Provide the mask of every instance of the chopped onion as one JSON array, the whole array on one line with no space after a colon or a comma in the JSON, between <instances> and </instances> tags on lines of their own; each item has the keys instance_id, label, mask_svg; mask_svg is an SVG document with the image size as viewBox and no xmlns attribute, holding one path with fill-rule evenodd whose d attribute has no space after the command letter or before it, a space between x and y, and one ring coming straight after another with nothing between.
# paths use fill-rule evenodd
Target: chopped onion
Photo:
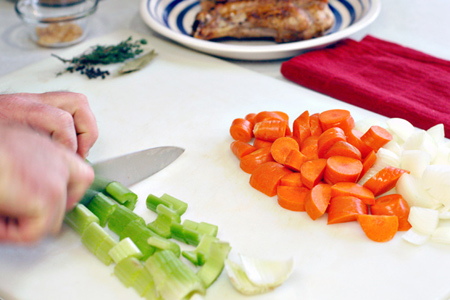
<instances>
[{"instance_id":1,"label":"chopped onion","mask_svg":"<svg viewBox=\"0 0 450 300\"><path fill-rule=\"evenodd\" d=\"M432 233L431 238L432 241L434 242L441 243L450 244L450 227L445 227L441 226L441 227L436 228L436 230Z\"/></svg>"},{"instance_id":2,"label":"chopped onion","mask_svg":"<svg viewBox=\"0 0 450 300\"><path fill-rule=\"evenodd\" d=\"M228 259L225 261L225 269L229 278L231 283L236 290L245 295L254 295L263 293L267 292L271 290L268 286L258 286L252 283L249 279L242 266Z\"/></svg>"},{"instance_id":3,"label":"chopped onion","mask_svg":"<svg viewBox=\"0 0 450 300\"><path fill-rule=\"evenodd\" d=\"M384 145L383 148L391 151L400 157L402 154L403 150L399 143L397 141L393 140L391 140L391 141Z\"/></svg>"},{"instance_id":4,"label":"chopped onion","mask_svg":"<svg viewBox=\"0 0 450 300\"><path fill-rule=\"evenodd\" d=\"M378 125L376 126L380 126L384 125L380 121L379 119L371 118L363 118L365 119L358 120L355 124L354 130L355 129L363 133L365 133L369 130L371 126Z\"/></svg>"},{"instance_id":5,"label":"chopped onion","mask_svg":"<svg viewBox=\"0 0 450 300\"><path fill-rule=\"evenodd\" d=\"M389 129L403 141L403 142L407 140L408 138L415 130L414 126L409 122L406 120L399 118L391 118L386 121L386 123Z\"/></svg>"},{"instance_id":6,"label":"chopped onion","mask_svg":"<svg viewBox=\"0 0 450 300\"><path fill-rule=\"evenodd\" d=\"M404 234L403 234L402 238L406 241L417 246L425 244L429 239L430 237L430 235L422 234L418 232L413 228L411 228Z\"/></svg>"},{"instance_id":7,"label":"chopped onion","mask_svg":"<svg viewBox=\"0 0 450 300\"><path fill-rule=\"evenodd\" d=\"M289 277L292 272L294 264L293 258L284 261L278 260L268 260L262 259L241 255L240 256L245 272L249 278L255 285L262 286L276 287L285 281Z\"/></svg>"},{"instance_id":8,"label":"chopped onion","mask_svg":"<svg viewBox=\"0 0 450 300\"><path fill-rule=\"evenodd\" d=\"M436 156L432 163L433 164L450 164L450 149L447 145L442 143L438 145L437 152Z\"/></svg>"},{"instance_id":9,"label":"chopped onion","mask_svg":"<svg viewBox=\"0 0 450 300\"><path fill-rule=\"evenodd\" d=\"M450 165L430 165L425 169L422 177L423 183L424 188L430 195L441 203L446 206L450 206Z\"/></svg>"},{"instance_id":10,"label":"chopped onion","mask_svg":"<svg viewBox=\"0 0 450 300\"><path fill-rule=\"evenodd\" d=\"M426 208L414 206L410 208L408 220L412 227L418 232L423 234L428 235L432 234L437 227L439 222L439 213L437 210Z\"/></svg>"},{"instance_id":11,"label":"chopped onion","mask_svg":"<svg viewBox=\"0 0 450 300\"><path fill-rule=\"evenodd\" d=\"M415 206L427 208L432 208L434 205L433 201L430 198L425 192L419 179L407 173L404 173L397 182L396 187L397 192L405 199L410 207Z\"/></svg>"},{"instance_id":12,"label":"chopped onion","mask_svg":"<svg viewBox=\"0 0 450 300\"><path fill-rule=\"evenodd\" d=\"M429 154L421 150L406 150L402 153L400 167L405 170L410 171L410 174L416 177L421 178L423 173L425 169L430 163L431 159Z\"/></svg>"},{"instance_id":13,"label":"chopped onion","mask_svg":"<svg viewBox=\"0 0 450 300\"><path fill-rule=\"evenodd\" d=\"M445 133L444 126L441 122L441 124L438 124L428 129L427 132L433 139L435 142L435 143L439 145L439 144L444 143L445 139Z\"/></svg>"},{"instance_id":14,"label":"chopped onion","mask_svg":"<svg viewBox=\"0 0 450 300\"><path fill-rule=\"evenodd\" d=\"M434 140L426 131L422 130L418 130L411 134L402 146L404 150L421 150L426 152L430 154L430 158L432 162L435 158L437 153L437 145Z\"/></svg>"},{"instance_id":15,"label":"chopped onion","mask_svg":"<svg viewBox=\"0 0 450 300\"><path fill-rule=\"evenodd\" d=\"M450 211L448 211L448 208L443 208L447 210L443 211L442 210L440 211L439 218L442 220L449 220L450 218Z\"/></svg>"}]
</instances>

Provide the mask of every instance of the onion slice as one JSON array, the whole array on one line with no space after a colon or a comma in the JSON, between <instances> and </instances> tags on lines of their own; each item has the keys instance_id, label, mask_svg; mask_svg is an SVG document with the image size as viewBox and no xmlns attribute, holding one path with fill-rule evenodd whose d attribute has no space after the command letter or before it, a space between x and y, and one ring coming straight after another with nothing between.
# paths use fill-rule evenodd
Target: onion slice
<instances>
[{"instance_id":1,"label":"onion slice","mask_svg":"<svg viewBox=\"0 0 450 300\"><path fill-rule=\"evenodd\" d=\"M430 155L426 152L419 150L406 150L402 152L400 167L405 170L410 171L410 174L416 177L421 178L424 171L431 161Z\"/></svg>"},{"instance_id":2,"label":"onion slice","mask_svg":"<svg viewBox=\"0 0 450 300\"><path fill-rule=\"evenodd\" d=\"M406 241L414 245L415 245L419 246L424 244L429 240L430 236L430 235L423 234L418 232L413 228L411 228L404 234L403 234L402 238Z\"/></svg>"},{"instance_id":3,"label":"onion slice","mask_svg":"<svg viewBox=\"0 0 450 300\"><path fill-rule=\"evenodd\" d=\"M416 206L420 207L429 208L434 208L436 205L425 191L422 186L421 181L417 178L405 172L399 179L396 184L396 189L399 194L405 199L410 207Z\"/></svg>"},{"instance_id":4,"label":"onion slice","mask_svg":"<svg viewBox=\"0 0 450 300\"><path fill-rule=\"evenodd\" d=\"M225 269L229 278L231 283L236 290L245 295L254 295L263 293L267 292L271 290L271 288L264 286L258 286L252 283L249 279L243 268L240 264L234 262L229 259L225 260Z\"/></svg>"},{"instance_id":5,"label":"onion slice","mask_svg":"<svg viewBox=\"0 0 450 300\"><path fill-rule=\"evenodd\" d=\"M400 138L403 142L407 140L410 135L414 133L415 129L413 125L411 123L404 119L398 118L391 118L386 121L386 123L391 132L392 132Z\"/></svg>"},{"instance_id":6,"label":"onion slice","mask_svg":"<svg viewBox=\"0 0 450 300\"><path fill-rule=\"evenodd\" d=\"M450 227L439 227L432 233L431 238L431 240L434 242L448 244L450 244Z\"/></svg>"},{"instance_id":7,"label":"onion slice","mask_svg":"<svg viewBox=\"0 0 450 300\"><path fill-rule=\"evenodd\" d=\"M437 154L437 145L433 138L424 130L419 130L410 135L402 146L404 150L421 150L426 152L430 154L431 161L433 161Z\"/></svg>"},{"instance_id":8,"label":"onion slice","mask_svg":"<svg viewBox=\"0 0 450 300\"><path fill-rule=\"evenodd\" d=\"M437 210L426 208L414 206L410 208L408 220L412 227L418 232L425 235L431 235L436 229L438 225L439 221L439 213Z\"/></svg>"}]
</instances>

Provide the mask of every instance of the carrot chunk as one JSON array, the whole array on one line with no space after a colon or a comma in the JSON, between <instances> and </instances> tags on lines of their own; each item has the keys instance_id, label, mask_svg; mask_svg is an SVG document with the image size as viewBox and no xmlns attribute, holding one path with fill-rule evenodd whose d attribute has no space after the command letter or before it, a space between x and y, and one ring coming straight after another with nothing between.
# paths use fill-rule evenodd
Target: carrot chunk
<instances>
[{"instance_id":1,"label":"carrot chunk","mask_svg":"<svg viewBox=\"0 0 450 300\"><path fill-rule=\"evenodd\" d=\"M334 156L327 159L326 167L324 174L324 180L326 183L333 184L340 182L356 182L363 168L362 164L360 160L348 157L340 156Z\"/></svg>"},{"instance_id":2,"label":"carrot chunk","mask_svg":"<svg viewBox=\"0 0 450 300\"><path fill-rule=\"evenodd\" d=\"M318 153L318 142L319 136L311 136L307 138L306 138L300 146L300 149L302 153L306 156L308 160L318 159L319 158Z\"/></svg>"},{"instance_id":3,"label":"carrot chunk","mask_svg":"<svg viewBox=\"0 0 450 300\"><path fill-rule=\"evenodd\" d=\"M305 111L298 117L294 120L293 125L292 132L293 130L293 136L297 141L300 144L308 137L311 135L310 124L309 112Z\"/></svg>"},{"instance_id":4,"label":"carrot chunk","mask_svg":"<svg viewBox=\"0 0 450 300\"><path fill-rule=\"evenodd\" d=\"M271 152L272 156L277 163L284 164L286 160L286 159L292 150L296 150L299 151L299 146L296 140L292 138L288 137L283 137L276 139L271 146Z\"/></svg>"},{"instance_id":5,"label":"carrot chunk","mask_svg":"<svg viewBox=\"0 0 450 300\"><path fill-rule=\"evenodd\" d=\"M310 128L311 136L319 136L321 135L323 131L320 124L319 115L320 114L317 113L310 115Z\"/></svg>"},{"instance_id":6,"label":"carrot chunk","mask_svg":"<svg viewBox=\"0 0 450 300\"><path fill-rule=\"evenodd\" d=\"M322 216L326 211L330 201L331 197L331 185L323 183L319 183L311 189L307 196L305 200L305 209L311 219L315 220Z\"/></svg>"},{"instance_id":7,"label":"carrot chunk","mask_svg":"<svg viewBox=\"0 0 450 300\"><path fill-rule=\"evenodd\" d=\"M273 142L266 141L261 139L255 138L253 144L254 147L258 149L266 147L271 147L271 146Z\"/></svg>"},{"instance_id":8,"label":"carrot chunk","mask_svg":"<svg viewBox=\"0 0 450 300\"><path fill-rule=\"evenodd\" d=\"M299 187L303 186L303 184L301 180L301 174L297 172L293 172L282 177L280 183L280 185L287 186L292 186Z\"/></svg>"},{"instance_id":9,"label":"carrot chunk","mask_svg":"<svg viewBox=\"0 0 450 300\"><path fill-rule=\"evenodd\" d=\"M332 156L344 156L354 158L360 160L361 160L361 152L355 147L349 143L345 141L338 141L328 150L324 156L324 158L328 158Z\"/></svg>"},{"instance_id":10,"label":"carrot chunk","mask_svg":"<svg viewBox=\"0 0 450 300\"><path fill-rule=\"evenodd\" d=\"M279 185L277 189L278 202L280 206L286 209L294 211L305 211L305 201L307 196L310 190L304 187L289 186L285 186Z\"/></svg>"},{"instance_id":11,"label":"carrot chunk","mask_svg":"<svg viewBox=\"0 0 450 300\"><path fill-rule=\"evenodd\" d=\"M275 119L269 119L256 123L253 130L255 138L261 139L267 141L273 142L277 139L285 136L287 123L283 120Z\"/></svg>"},{"instance_id":12,"label":"carrot chunk","mask_svg":"<svg viewBox=\"0 0 450 300\"><path fill-rule=\"evenodd\" d=\"M241 159L242 157L247 155L257 150L255 147L247 143L237 140L236 140L231 143L230 148L237 158Z\"/></svg>"},{"instance_id":13,"label":"carrot chunk","mask_svg":"<svg viewBox=\"0 0 450 300\"><path fill-rule=\"evenodd\" d=\"M373 192L368 189L356 183L352 182L339 182L331 186L332 192L332 197L347 196L352 196L361 199L365 204L369 205L373 205L375 202L375 198Z\"/></svg>"},{"instance_id":14,"label":"carrot chunk","mask_svg":"<svg viewBox=\"0 0 450 300\"><path fill-rule=\"evenodd\" d=\"M250 113L246 115L245 118L247 120L254 126L255 122L256 124L255 120L256 114L254 113Z\"/></svg>"},{"instance_id":15,"label":"carrot chunk","mask_svg":"<svg viewBox=\"0 0 450 300\"><path fill-rule=\"evenodd\" d=\"M270 152L270 147L266 147L257 150L247 155L242 157L240 160L240 168L245 172L250 174L260 165L267 162L274 161Z\"/></svg>"},{"instance_id":16,"label":"carrot chunk","mask_svg":"<svg viewBox=\"0 0 450 300\"><path fill-rule=\"evenodd\" d=\"M302 183L308 188L311 189L321 181L322 181L324 175L324 171L327 163L327 159L316 159L314 160L306 161L306 162L302 164L300 172L301 174Z\"/></svg>"},{"instance_id":17,"label":"carrot chunk","mask_svg":"<svg viewBox=\"0 0 450 300\"><path fill-rule=\"evenodd\" d=\"M373 192L376 197L394 188L397 182L401 175L405 173L410 173L408 171L390 166L387 166L381 170L374 175L365 182L363 186L367 188Z\"/></svg>"},{"instance_id":18,"label":"carrot chunk","mask_svg":"<svg viewBox=\"0 0 450 300\"><path fill-rule=\"evenodd\" d=\"M287 156L285 160L284 165L290 169L299 172L301 169L301 167L308 159L305 155L298 150L294 149L292 149Z\"/></svg>"},{"instance_id":19,"label":"carrot chunk","mask_svg":"<svg viewBox=\"0 0 450 300\"><path fill-rule=\"evenodd\" d=\"M361 136L361 141L362 141L372 149L376 152L393 138L391 134L385 129L383 127L377 126L371 126L369 130Z\"/></svg>"},{"instance_id":20,"label":"carrot chunk","mask_svg":"<svg viewBox=\"0 0 450 300\"><path fill-rule=\"evenodd\" d=\"M362 133L355 129L346 132L347 140L350 144L356 147L361 153L362 158L365 158L373 149L364 143L361 139L363 133Z\"/></svg>"},{"instance_id":21,"label":"carrot chunk","mask_svg":"<svg viewBox=\"0 0 450 300\"><path fill-rule=\"evenodd\" d=\"M258 113L257 113L254 118L255 124L261 122L265 120L274 120L272 119L282 120L288 122L289 122L289 118L288 115L282 112L268 111L262 111Z\"/></svg>"},{"instance_id":22,"label":"carrot chunk","mask_svg":"<svg viewBox=\"0 0 450 300\"><path fill-rule=\"evenodd\" d=\"M371 213L374 215L394 215L398 217L399 224L398 229L400 231L406 231L410 229L411 225L408 220L410 209L408 204L400 194L393 194L380 197L375 200L375 204L371 206Z\"/></svg>"},{"instance_id":23,"label":"carrot chunk","mask_svg":"<svg viewBox=\"0 0 450 300\"><path fill-rule=\"evenodd\" d=\"M245 142L249 142L252 139L253 135L253 125L250 121L240 118L238 118L233 121L231 126L230 129L230 133L233 139L238 140Z\"/></svg>"},{"instance_id":24,"label":"carrot chunk","mask_svg":"<svg viewBox=\"0 0 450 300\"><path fill-rule=\"evenodd\" d=\"M385 242L389 241L394 237L398 230L398 226L399 224L397 216L375 215L369 215L358 215L357 219L362 229L367 237L372 240L376 242Z\"/></svg>"},{"instance_id":25,"label":"carrot chunk","mask_svg":"<svg viewBox=\"0 0 450 300\"><path fill-rule=\"evenodd\" d=\"M341 128L345 132L353 129L355 125L354 120L348 110L338 109L333 109L329 110L323 112L319 114L319 118L323 131L325 131L333 127L337 127Z\"/></svg>"},{"instance_id":26,"label":"carrot chunk","mask_svg":"<svg viewBox=\"0 0 450 300\"><path fill-rule=\"evenodd\" d=\"M363 177L366 173L374 164L377 158L376 154L374 150L371 150L367 156L363 159L363 168L361 173L359 177L359 179Z\"/></svg>"},{"instance_id":27,"label":"carrot chunk","mask_svg":"<svg viewBox=\"0 0 450 300\"><path fill-rule=\"evenodd\" d=\"M282 177L292 172L287 168L280 164L276 162L267 162L262 164L255 169L250 178L250 185L257 190L265 194L270 197L277 195L277 188L280 183Z\"/></svg>"},{"instance_id":28,"label":"carrot chunk","mask_svg":"<svg viewBox=\"0 0 450 300\"><path fill-rule=\"evenodd\" d=\"M328 213L328 224L332 224L356 221L358 215L364 214L368 214L368 208L366 204L360 199L356 197L350 196L339 196L337 197L332 197L327 211Z\"/></svg>"},{"instance_id":29,"label":"carrot chunk","mask_svg":"<svg viewBox=\"0 0 450 300\"><path fill-rule=\"evenodd\" d=\"M318 154L319 158L324 158L324 156L333 145L339 141L346 141L346 136L344 132L341 128L337 127L332 127L323 132L319 137L318 142Z\"/></svg>"}]
</instances>

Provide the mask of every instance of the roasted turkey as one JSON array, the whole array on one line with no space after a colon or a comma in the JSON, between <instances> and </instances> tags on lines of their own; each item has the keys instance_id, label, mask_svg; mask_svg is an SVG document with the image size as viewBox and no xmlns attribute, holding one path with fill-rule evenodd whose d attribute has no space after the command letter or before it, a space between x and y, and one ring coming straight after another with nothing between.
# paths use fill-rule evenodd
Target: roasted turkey
<instances>
[{"instance_id":1,"label":"roasted turkey","mask_svg":"<svg viewBox=\"0 0 450 300\"><path fill-rule=\"evenodd\" d=\"M309 39L323 35L328 30L332 27L335 21L334 16L328 5L328 0L201 0L201 11L196 15L196 19L193 25L193 36L200 39L209 40L228 38L239 39L271 39L278 43L290 42Z\"/></svg>"}]
</instances>

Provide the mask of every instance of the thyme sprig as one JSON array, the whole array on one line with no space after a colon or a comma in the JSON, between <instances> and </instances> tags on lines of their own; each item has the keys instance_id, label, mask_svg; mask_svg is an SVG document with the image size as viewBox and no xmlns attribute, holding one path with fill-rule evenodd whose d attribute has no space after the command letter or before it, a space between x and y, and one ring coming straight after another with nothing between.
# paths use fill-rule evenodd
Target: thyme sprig
<instances>
[{"instance_id":1,"label":"thyme sprig","mask_svg":"<svg viewBox=\"0 0 450 300\"><path fill-rule=\"evenodd\" d=\"M147 40L143 39L132 41L132 37L130 37L116 45L98 45L91 47L90 51L79 56L69 59L65 59L53 54L52 55L64 63L68 63L70 65L63 71L58 73L57 75L61 75L66 72L80 72L80 74L84 75L91 79L99 77L103 79L111 73L107 70L103 70L97 65L106 65L125 62L127 60L134 58L139 55L144 51L140 46L147 44Z\"/></svg>"}]
</instances>

